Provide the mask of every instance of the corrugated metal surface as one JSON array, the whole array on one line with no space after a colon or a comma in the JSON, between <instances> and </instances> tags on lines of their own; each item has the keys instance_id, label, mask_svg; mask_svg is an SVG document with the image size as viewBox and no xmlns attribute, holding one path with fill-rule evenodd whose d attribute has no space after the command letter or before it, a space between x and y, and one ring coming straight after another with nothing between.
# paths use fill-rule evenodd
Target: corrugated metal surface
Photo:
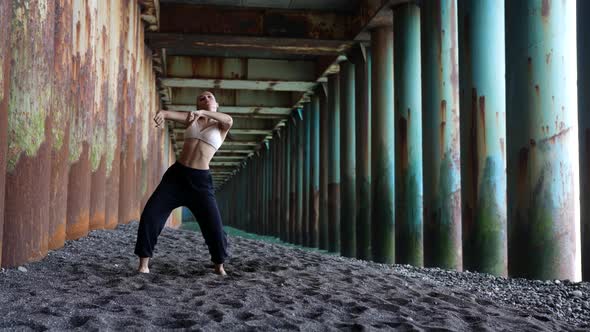
<instances>
[{"instance_id":1,"label":"corrugated metal surface","mask_svg":"<svg viewBox=\"0 0 590 332\"><path fill-rule=\"evenodd\" d=\"M6 46L10 45L11 27L12 0L3 1L3 6L0 6L0 265L2 262L2 245L5 204L5 181L6 163L8 124L8 105L10 81L11 48Z\"/></svg>"},{"instance_id":2,"label":"corrugated metal surface","mask_svg":"<svg viewBox=\"0 0 590 332\"><path fill-rule=\"evenodd\" d=\"M8 142L8 149L0 147L0 172L6 175L6 186L0 183L0 193L10 193L0 198L7 209L1 209L4 234L0 233L2 252L2 266L13 266L44 257L48 248L55 249L62 247L66 238L74 239L85 235L90 228L114 227L119 223L139 218L139 197L144 199L171 160L159 158L168 139L164 131L158 132L150 126L150 120L159 105L150 51L143 45L143 28L139 16L139 7L135 0L117 1L80 0L30 1L16 0L4 3L0 9L0 45L10 45L0 48L0 132L8 134L6 139L0 137L2 142ZM141 180L129 179L129 183L140 184L139 188L129 187L130 200L120 207L119 173L121 137L124 132L130 138L129 145L138 149L131 154L134 168L137 163L146 171ZM123 219L119 219L118 210L129 212ZM133 169L131 177L141 174Z\"/></svg>"}]
</instances>

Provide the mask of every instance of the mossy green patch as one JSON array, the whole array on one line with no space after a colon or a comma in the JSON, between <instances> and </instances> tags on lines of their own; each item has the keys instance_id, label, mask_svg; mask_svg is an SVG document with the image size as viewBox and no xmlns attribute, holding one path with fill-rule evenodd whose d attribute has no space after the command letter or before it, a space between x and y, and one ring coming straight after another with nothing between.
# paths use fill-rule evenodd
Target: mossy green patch
<instances>
[{"instance_id":1,"label":"mossy green patch","mask_svg":"<svg viewBox=\"0 0 590 332\"><path fill-rule=\"evenodd\" d=\"M94 172L99 169L100 162L104 154L105 150L105 128L102 126L98 126L93 130L92 145L91 143L90 153L91 171Z\"/></svg>"},{"instance_id":2,"label":"mossy green patch","mask_svg":"<svg viewBox=\"0 0 590 332\"><path fill-rule=\"evenodd\" d=\"M109 98L109 102L107 108L107 119L106 136L105 147L106 151L105 155L106 159L106 175L109 176L112 170L114 160L118 142L117 137L117 116L115 106L115 101Z\"/></svg>"}]
</instances>

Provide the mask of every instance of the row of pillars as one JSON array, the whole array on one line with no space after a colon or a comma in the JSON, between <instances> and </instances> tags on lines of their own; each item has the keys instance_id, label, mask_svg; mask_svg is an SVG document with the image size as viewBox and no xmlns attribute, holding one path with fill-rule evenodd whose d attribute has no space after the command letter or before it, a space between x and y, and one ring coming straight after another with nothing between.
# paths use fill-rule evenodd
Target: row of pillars
<instances>
[{"instance_id":1,"label":"row of pillars","mask_svg":"<svg viewBox=\"0 0 590 332\"><path fill-rule=\"evenodd\" d=\"M590 200L590 175L578 169L590 165L590 99L582 93L590 84L590 38L587 33L576 34L576 0L563 1L433 0L415 4L406 4L393 8L393 26L380 26L371 31L371 48L354 48L340 64L340 73L329 76L327 86L315 91L310 103L295 112L287 124L219 190L218 197L225 223L256 233L278 237L284 241L339 253L344 256L380 262L476 271L527 278L581 280L590 280L590 211L583 206ZM590 1L578 1L578 18L590 12ZM578 20L580 32L585 22Z\"/></svg>"}]
</instances>

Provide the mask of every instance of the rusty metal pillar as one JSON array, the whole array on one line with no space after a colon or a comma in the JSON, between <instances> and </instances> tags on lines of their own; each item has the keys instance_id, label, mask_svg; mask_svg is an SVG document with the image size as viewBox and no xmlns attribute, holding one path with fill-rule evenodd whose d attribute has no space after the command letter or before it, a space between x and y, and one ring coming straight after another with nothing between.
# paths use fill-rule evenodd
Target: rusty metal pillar
<instances>
[{"instance_id":1,"label":"rusty metal pillar","mask_svg":"<svg viewBox=\"0 0 590 332\"><path fill-rule=\"evenodd\" d=\"M395 8L394 13L394 55L395 95L396 169L396 233L396 263L417 266L423 266L423 177L422 142L422 95L421 84L420 9L416 4L408 3Z\"/></svg>"},{"instance_id":2,"label":"rusty metal pillar","mask_svg":"<svg viewBox=\"0 0 590 332\"><path fill-rule=\"evenodd\" d=\"M268 143L264 141L262 145L261 156L261 174L262 178L261 185L261 225L260 229L257 233L261 235L266 235L268 208L267 199L268 195L267 190L268 180L267 167L269 156Z\"/></svg>"},{"instance_id":3,"label":"rusty metal pillar","mask_svg":"<svg viewBox=\"0 0 590 332\"><path fill-rule=\"evenodd\" d=\"M505 73L504 2L491 0L469 0L459 2L460 75L461 79L461 130L462 144L461 150L462 164L462 206L463 214L462 223L464 260L464 269L506 276L507 270L506 161L505 148L506 144L505 125L506 104L505 83Z\"/></svg>"},{"instance_id":4,"label":"rusty metal pillar","mask_svg":"<svg viewBox=\"0 0 590 332\"><path fill-rule=\"evenodd\" d=\"M320 161L320 142L319 138L320 132L319 130L320 126L320 99L316 92L311 98L309 122L310 132L310 196L309 207L310 213L309 236L309 246L315 248L319 248L319 203Z\"/></svg>"},{"instance_id":5,"label":"rusty metal pillar","mask_svg":"<svg viewBox=\"0 0 590 332\"><path fill-rule=\"evenodd\" d=\"M303 246L311 247L310 241L311 215L311 210L309 209L311 181L310 175L311 175L310 165L311 149L310 151L311 139L311 103L306 103L302 121L303 127L303 205Z\"/></svg>"},{"instance_id":6,"label":"rusty metal pillar","mask_svg":"<svg viewBox=\"0 0 590 332\"><path fill-rule=\"evenodd\" d=\"M8 142L8 104L10 89L11 47L0 47L0 267L2 263L3 229L4 219L6 167ZM12 12L12 0L6 0L0 8L0 45L10 45L12 20L11 16Z\"/></svg>"},{"instance_id":7,"label":"rusty metal pillar","mask_svg":"<svg viewBox=\"0 0 590 332\"><path fill-rule=\"evenodd\" d=\"M294 163L296 164L296 173L295 177L296 193L295 216L295 244L303 245L303 211L303 202L304 158L304 136L305 132L304 128L303 113L301 109L296 110L296 123L295 127L296 143L296 159Z\"/></svg>"},{"instance_id":8,"label":"rusty metal pillar","mask_svg":"<svg viewBox=\"0 0 590 332\"><path fill-rule=\"evenodd\" d=\"M356 258L366 260L371 258L370 246L371 238L371 182L370 178L371 158L371 143L370 94L370 86L371 82L370 75L370 50L362 45L352 51L350 58L355 65L355 115L356 173L356 196L357 200L356 221Z\"/></svg>"},{"instance_id":9,"label":"rusty metal pillar","mask_svg":"<svg viewBox=\"0 0 590 332\"><path fill-rule=\"evenodd\" d=\"M588 34L590 27L590 21L585 20L590 14L590 1L577 1L577 54L578 76L578 114L580 127L579 132L580 170L586 170L590 169L590 34ZM590 282L590 173L583 171L580 174L581 229L582 249L582 279Z\"/></svg>"},{"instance_id":10,"label":"rusty metal pillar","mask_svg":"<svg viewBox=\"0 0 590 332\"><path fill-rule=\"evenodd\" d=\"M52 97L51 110L54 117L53 134L53 143L51 168L50 201L48 235L48 249L57 249L63 246L65 242L67 210L67 192L68 182L69 162L68 164L70 129L70 119L73 101L71 97L72 77L72 18L73 10L71 0L60 0L55 2L55 30L54 41L56 46L52 75L53 79L52 96L60 97Z\"/></svg>"},{"instance_id":11,"label":"rusty metal pillar","mask_svg":"<svg viewBox=\"0 0 590 332\"><path fill-rule=\"evenodd\" d=\"M508 253L509 272L510 276L541 279L560 279L581 280L579 233L579 183L576 51L576 1L506 1L506 28L508 32L506 45L507 113L507 152L509 240Z\"/></svg>"},{"instance_id":12,"label":"rusty metal pillar","mask_svg":"<svg viewBox=\"0 0 590 332\"><path fill-rule=\"evenodd\" d=\"M356 142L355 135L355 66L350 61L346 60L340 63L340 118L338 119L340 123L340 161L341 183L341 212L340 251L342 256L349 257L356 257L356 151L355 146Z\"/></svg>"},{"instance_id":13,"label":"rusty metal pillar","mask_svg":"<svg viewBox=\"0 0 590 332\"><path fill-rule=\"evenodd\" d=\"M129 223L132 217L135 198L134 182L135 178L135 134L136 130L133 104L134 100L133 90L135 89L133 78L134 64L129 47L133 42L133 2L123 1L122 6L124 12L123 25L122 29L125 42L125 46L121 55L121 67L119 80L123 81L120 112L122 113L121 118L121 141L119 193L119 222L124 224ZM168 159L169 161L168 166L173 163L173 149L170 149ZM172 215L170 220L174 220L174 215Z\"/></svg>"},{"instance_id":14,"label":"rusty metal pillar","mask_svg":"<svg viewBox=\"0 0 590 332\"><path fill-rule=\"evenodd\" d=\"M320 115L320 136L319 134L320 144L319 148L320 152L320 166L319 171L320 175L319 192L320 196L319 203L319 249L328 250L329 246L329 215L328 194L328 190L329 146L328 140L329 136L328 111L329 111L328 104L327 89L326 85L322 84L322 88L320 94L320 107L319 111Z\"/></svg>"},{"instance_id":15,"label":"rusty metal pillar","mask_svg":"<svg viewBox=\"0 0 590 332\"><path fill-rule=\"evenodd\" d=\"M425 265L458 270L462 269L461 205L460 156L458 49L457 22L457 0L434 0L424 2L421 9L422 59L423 122L424 164L424 257Z\"/></svg>"},{"instance_id":16,"label":"rusty metal pillar","mask_svg":"<svg viewBox=\"0 0 590 332\"><path fill-rule=\"evenodd\" d=\"M49 218L52 136L52 126L59 125L53 121L50 113L52 84L51 69L54 63L54 4L41 1L30 3L15 0L10 8L2 4L10 13L2 16L12 16L6 23L11 25L11 32L2 48L8 48L11 53L6 55L11 63L10 71L0 81L3 87L8 86L2 80L10 80L10 89L8 95L8 131L7 140L2 143L8 142L5 188L6 193L4 204L4 229L2 245L2 265L11 267L33 260L37 260L46 255L48 248L48 226Z\"/></svg>"},{"instance_id":17,"label":"rusty metal pillar","mask_svg":"<svg viewBox=\"0 0 590 332\"><path fill-rule=\"evenodd\" d=\"M271 228L272 230L271 223L272 207L271 203L272 191L271 192L272 184L272 171L271 167L274 156L271 147L271 143L267 141L267 148L266 153L267 151L266 166L265 164L266 170L266 205L265 214L266 212L265 221L265 230L264 235L271 235Z\"/></svg>"},{"instance_id":18,"label":"rusty metal pillar","mask_svg":"<svg viewBox=\"0 0 590 332\"><path fill-rule=\"evenodd\" d=\"M328 145L328 220L328 250L331 252L340 252L340 222L341 216L340 193L340 93L339 74L333 74L328 76Z\"/></svg>"},{"instance_id":19,"label":"rusty metal pillar","mask_svg":"<svg viewBox=\"0 0 590 332\"><path fill-rule=\"evenodd\" d=\"M394 263L395 257L395 216L394 212L395 196L394 178L395 174L394 112L393 41L393 30L391 26L382 26L371 31L372 50L371 85L371 159L372 211L372 259L377 262L384 263Z\"/></svg>"},{"instance_id":20,"label":"rusty metal pillar","mask_svg":"<svg viewBox=\"0 0 590 332\"><path fill-rule=\"evenodd\" d=\"M89 230L105 228L106 174L106 135L107 107L108 90L106 84L108 80L108 68L106 64L108 57L108 37L105 32L108 26L109 10L107 1L98 2L94 12L96 17L93 23L91 44L92 43L94 50L93 64L96 77L94 88L94 108L92 134L91 152L90 156L91 160L91 176L89 222ZM137 57L145 57L142 51ZM149 113L149 108L143 111ZM145 133L146 138L151 136Z\"/></svg>"}]
</instances>

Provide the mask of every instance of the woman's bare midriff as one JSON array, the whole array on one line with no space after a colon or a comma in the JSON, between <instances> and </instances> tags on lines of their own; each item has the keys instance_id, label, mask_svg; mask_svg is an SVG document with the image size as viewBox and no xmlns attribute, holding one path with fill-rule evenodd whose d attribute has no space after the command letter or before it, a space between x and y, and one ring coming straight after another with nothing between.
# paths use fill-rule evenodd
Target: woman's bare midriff
<instances>
[{"instance_id":1,"label":"woman's bare midriff","mask_svg":"<svg viewBox=\"0 0 590 332\"><path fill-rule=\"evenodd\" d=\"M216 151L214 147L198 139L190 138L189 139L185 139L182 152L178 160L178 162L185 166L196 169L209 169L209 164L212 158Z\"/></svg>"}]
</instances>

